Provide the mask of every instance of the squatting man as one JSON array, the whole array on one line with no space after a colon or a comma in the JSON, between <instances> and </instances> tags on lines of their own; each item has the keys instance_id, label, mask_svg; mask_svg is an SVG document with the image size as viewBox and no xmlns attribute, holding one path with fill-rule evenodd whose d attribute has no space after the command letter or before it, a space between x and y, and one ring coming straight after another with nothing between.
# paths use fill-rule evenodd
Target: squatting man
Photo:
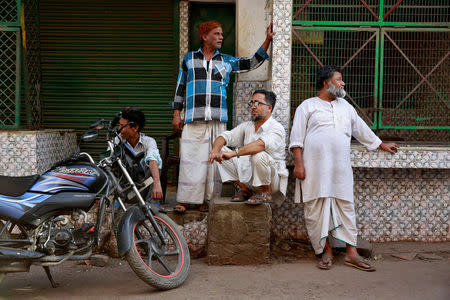
<instances>
[{"instance_id":1,"label":"squatting man","mask_svg":"<svg viewBox=\"0 0 450 300\"><path fill-rule=\"evenodd\" d=\"M136 154L143 152L145 152L144 160L148 168L145 168L146 177L152 176L154 181L147 195L146 199L158 200L162 199L163 195L160 179L160 175L159 171L162 166L162 162L156 142L152 137L147 136L141 132L145 124L145 114L140 110L133 107L126 107L121 110L121 117L119 121L119 127L121 130L120 134L122 139L126 141L126 142Z\"/></svg>"},{"instance_id":2,"label":"squatting man","mask_svg":"<svg viewBox=\"0 0 450 300\"><path fill-rule=\"evenodd\" d=\"M209 157L209 163L218 162L218 168L222 182L234 182L238 187L237 192L230 201L239 202L246 201L250 206L270 202L273 196L283 200L286 192L288 173L285 162L285 131L282 125L273 118L272 114L276 101L276 95L272 92L265 90L256 90L253 94L249 103L252 121L242 123L230 131L222 132L214 142ZM233 151L229 147L235 147Z\"/></svg>"},{"instance_id":3,"label":"squatting man","mask_svg":"<svg viewBox=\"0 0 450 300\"><path fill-rule=\"evenodd\" d=\"M375 271L374 267L360 257L356 250L357 238L356 216L353 200L353 176L350 155L350 144L352 135L369 150L374 150L378 148L391 153L397 152L399 146L394 143L383 143L357 114L355 109L343 98L346 94L344 88L345 84L340 70L333 66L324 66L319 70L316 85L319 91L318 96L304 100L296 110L291 133L289 149L293 152L295 164L294 173L296 180L295 202L300 202L300 184L307 230L316 255L322 254L317 266L321 269L330 269L332 265L332 249L329 242L329 235L346 243L345 264L365 271Z\"/></svg>"}]
</instances>

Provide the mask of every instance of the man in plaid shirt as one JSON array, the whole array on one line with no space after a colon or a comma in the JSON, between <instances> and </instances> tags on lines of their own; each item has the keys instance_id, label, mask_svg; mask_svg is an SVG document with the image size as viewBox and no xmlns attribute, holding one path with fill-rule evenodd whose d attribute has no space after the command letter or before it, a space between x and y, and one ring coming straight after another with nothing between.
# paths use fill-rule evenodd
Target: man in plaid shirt
<instances>
[{"instance_id":1,"label":"man in plaid shirt","mask_svg":"<svg viewBox=\"0 0 450 300\"><path fill-rule=\"evenodd\" d=\"M271 24L268 28L265 41L253 56L249 58L242 58L220 53L223 39L222 25L215 21L209 21L201 24L199 28L199 36L202 43L202 47L185 55L179 73L175 95L172 105L174 112L172 124L175 130L182 130L180 145L180 171L177 194L177 205L174 211L182 213L192 204L199 206L199 210L207 210L207 204L203 200L210 201L213 196L215 181L219 182L213 165L208 165L208 160L213 141L225 130L228 117L226 98L227 94L226 88L229 82L230 74L249 71L258 67L269 57L266 52L274 35ZM180 113L184 108L185 112L183 121Z\"/></svg>"}]
</instances>

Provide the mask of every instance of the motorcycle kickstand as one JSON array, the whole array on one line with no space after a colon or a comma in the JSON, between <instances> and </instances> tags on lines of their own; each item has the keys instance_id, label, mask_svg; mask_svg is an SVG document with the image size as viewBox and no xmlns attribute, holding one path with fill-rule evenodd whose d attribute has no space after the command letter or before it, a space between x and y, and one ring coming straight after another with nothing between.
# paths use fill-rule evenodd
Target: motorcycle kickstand
<instances>
[{"instance_id":1,"label":"motorcycle kickstand","mask_svg":"<svg viewBox=\"0 0 450 300\"><path fill-rule=\"evenodd\" d=\"M53 288L57 288L59 285L59 283L57 283L54 281L52 276L50 270L49 266L43 266L44 269L48 278L50 281Z\"/></svg>"}]
</instances>

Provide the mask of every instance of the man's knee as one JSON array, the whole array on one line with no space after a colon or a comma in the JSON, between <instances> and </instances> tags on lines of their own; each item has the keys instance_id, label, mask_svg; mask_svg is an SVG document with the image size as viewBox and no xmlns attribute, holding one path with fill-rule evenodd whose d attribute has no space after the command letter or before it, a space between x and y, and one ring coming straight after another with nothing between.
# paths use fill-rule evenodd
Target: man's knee
<instances>
[{"instance_id":1,"label":"man's knee","mask_svg":"<svg viewBox=\"0 0 450 300\"><path fill-rule=\"evenodd\" d=\"M253 167L259 166L266 167L270 166L270 156L264 151L263 151L250 156L251 157L251 163Z\"/></svg>"}]
</instances>

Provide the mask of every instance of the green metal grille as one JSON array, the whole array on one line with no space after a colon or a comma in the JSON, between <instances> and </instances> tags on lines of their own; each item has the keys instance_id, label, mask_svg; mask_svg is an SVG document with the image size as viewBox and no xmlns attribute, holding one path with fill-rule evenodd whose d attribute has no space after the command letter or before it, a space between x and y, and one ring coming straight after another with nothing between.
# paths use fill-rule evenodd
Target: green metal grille
<instances>
[{"instance_id":1,"label":"green metal grille","mask_svg":"<svg viewBox=\"0 0 450 300\"><path fill-rule=\"evenodd\" d=\"M329 25L333 26L337 25L394 26L402 25L411 26L448 26L450 23L450 2L447 0L321 0L293 0L293 25Z\"/></svg>"},{"instance_id":2,"label":"green metal grille","mask_svg":"<svg viewBox=\"0 0 450 300\"><path fill-rule=\"evenodd\" d=\"M450 41L449 31L450 21L450 0L293 0L293 9L292 96L292 112L303 99L311 97L316 93L314 86L315 73L321 64L333 64L343 67L344 80L350 95L347 99L355 106L360 114L372 128L381 130L385 133L392 132L395 136L400 130L421 129L427 132L431 129L450 129L450 112L448 76L449 71ZM366 34L376 35L364 47L358 48L362 41L371 39ZM417 140L424 140L424 135L416 132ZM351 63L347 63L345 59L349 54ZM356 49L362 49L355 55L351 55Z\"/></svg>"},{"instance_id":3,"label":"green metal grille","mask_svg":"<svg viewBox=\"0 0 450 300\"><path fill-rule=\"evenodd\" d=\"M315 86L316 73L320 66L332 64L341 67L346 84L347 99L357 110L360 115L372 128L376 128L376 119L374 115L376 104L376 94L378 62L377 53L378 31L374 29L314 27L293 27L292 63L292 90L291 111L295 111L296 107L304 100L313 96L317 93Z\"/></svg>"},{"instance_id":4,"label":"green metal grille","mask_svg":"<svg viewBox=\"0 0 450 300\"><path fill-rule=\"evenodd\" d=\"M39 129L42 124L41 93L41 69L40 60L39 17L39 0L28 0L24 2L25 36L25 47L24 51L25 61L26 89L27 103L26 108L28 123L28 127L32 129Z\"/></svg>"},{"instance_id":5,"label":"green metal grille","mask_svg":"<svg viewBox=\"0 0 450 300\"><path fill-rule=\"evenodd\" d=\"M384 0L384 6L383 21L388 22L405 22L428 23L450 23L450 0Z\"/></svg>"},{"instance_id":6,"label":"green metal grille","mask_svg":"<svg viewBox=\"0 0 450 300\"><path fill-rule=\"evenodd\" d=\"M359 0L328 0L324 1L314 0L294 0L293 7L293 20L310 21L334 21L332 22L341 21L353 22L372 21L378 21L379 11L379 0L367 0L363 1Z\"/></svg>"},{"instance_id":7,"label":"green metal grille","mask_svg":"<svg viewBox=\"0 0 450 300\"><path fill-rule=\"evenodd\" d=\"M429 29L420 31L414 30L408 30L382 29L383 38L382 69L382 80L381 84L382 92L381 103L382 107L380 128L401 127L401 128L410 127L416 128L421 127L450 128L450 110L448 80L448 75L450 68L450 29L437 29L433 32Z\"/></svg>"},{"instance_id":8,"label":"green metal grille","mask_svg":"<svg viewBox=\"0 0 450 300\"><path fill-rule=\"evenodd\" d=\"M0 25L9 26L17 26L19 23L20 15L19 11L20 7L20 0L0 0Z\"/></svg>"},{"instance_id":9,"label":"green metal grille","mask_svg":"<svg viewBox=\"0 0 450 300\"><path fill-rule=\"evenodd\" d=\"M20 33L19 29L4 28L0 28L0 128L13 128L19 125L20 85Z\"/></svg>"}]
</instances>

